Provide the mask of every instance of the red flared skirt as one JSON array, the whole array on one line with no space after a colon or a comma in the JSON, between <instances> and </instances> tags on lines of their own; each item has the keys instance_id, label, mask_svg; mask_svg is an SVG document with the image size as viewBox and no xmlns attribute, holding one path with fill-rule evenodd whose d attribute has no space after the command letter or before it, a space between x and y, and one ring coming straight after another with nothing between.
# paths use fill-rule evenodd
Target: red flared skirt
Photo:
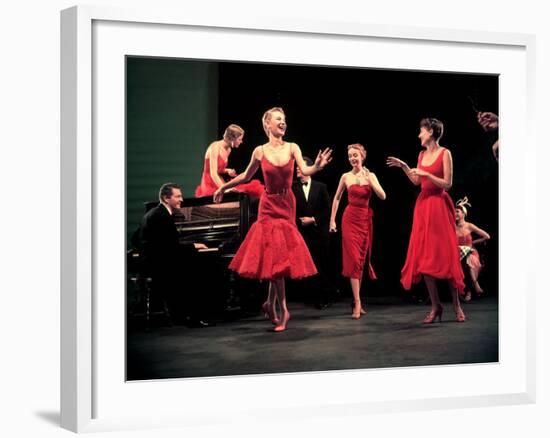
<instances>
[{"instance_id":1,"label":"red flared skirt","mask_svg":"<svg viewBox=\"0 0 550 438\"><path fill-rule=\"evenodd\" d=\"M438 279L446 279L462 293L464 289L464 277L461 265L455 228L454 205L448 193L442 190L428 190L421 191L417 199L414 211L412 228L406 260L401 273L401 283L406 290L410 289L412 284L420 281L423 275L428 275Z\"/></svg>"},{"instance_id":2,"label":"red flared skirt","mask_svg":"<svg viewBox=\"0 0 550 438\"><path fill-rule=\"evenodd\" d=\"M295 223L295 215L296 203L292 191L288 190L282 194L269 194L265 191L260 200L257 221L252 225L229 267L243 277L264 280L272 280L280 278L287 278L298 279L317 274L317 270L309 251Z\"/></svg>"}]
</instances>

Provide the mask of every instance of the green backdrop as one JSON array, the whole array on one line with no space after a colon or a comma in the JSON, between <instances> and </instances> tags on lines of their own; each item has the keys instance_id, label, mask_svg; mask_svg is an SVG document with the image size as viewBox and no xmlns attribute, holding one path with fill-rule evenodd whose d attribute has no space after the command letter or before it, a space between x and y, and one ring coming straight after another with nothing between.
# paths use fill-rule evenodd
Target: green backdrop
<instances>
[{"instance_id":1,"label":"green backdrop","mask_svg":"<svg viewBox=\"0 0 550 438\"><path fill-rule=\"evenodd\" d=\"M181 184L185 196L194 196L194 190L201 177L204 151L210 142L218 139L218 68L216 63L165 59L128 57L126 67L126 190L127 236L131 235L138 226L144 213L144 202L157 199L160 186L167 181Z\"/></svg>"}]
</instances>

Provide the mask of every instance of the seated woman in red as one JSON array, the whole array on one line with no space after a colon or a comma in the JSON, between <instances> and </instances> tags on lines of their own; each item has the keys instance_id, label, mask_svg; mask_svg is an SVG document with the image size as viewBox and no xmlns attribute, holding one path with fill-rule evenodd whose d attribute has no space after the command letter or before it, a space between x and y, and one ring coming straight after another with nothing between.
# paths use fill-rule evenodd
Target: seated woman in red
<instances>
[{"instance_id":1,"label":"seated woman in red","mask_svg":"<svg viewBox=\"0 0 550 438\"><path fill-rule=\"evenodd\" d=\"M372 210L369 206L369 201L373 191L379 199L385 200L386 196L375 174L363 166L366 155L366 150L362 144L350 144L348 148L348 159L352 167L351 171L343 174L341 178L333 201L330 222L330 232L336 232L336 216L340 200L344 190L348 190L348 204L345 209L342 219L342 256L343 266L342 275L350 279L350 283L353 295L354 305L352 315L352 319L359 319L365 312L361 305L360 294L364 265L368 262L368 272L371 279L376 279L376 275L370 261L373 233Z\"/></svg>"},{"instance_id":2,"label":"seated woman in red","mask_svg":"<svg viewBox=\"0 0 550 438\"><path fill-rule=\"evenodd\" d=\"M467 214L466 206L472 207L466 196L456 203L455 217L456 223L456 232L460 253L461 260L465 259L468 270L467 274L470 276L475 291L478 296L484 292L479 284L478 279L482 266L479 254L474 245L490 239L490 235L485 231L472 223L464 221ZM471 293L468 289L463 300L471 301ZM473 241L472 233L480 237Z\"/></svg>"},{"instance_id":3,"label":"seated woman in red","mask_svg":"<svg viewBox=\"0 0 550 438\"><path fill-rule=\"evenodd\" d=\"M425 150L420 152L416 168L411 169L406 163L396 157L388 157L387 162L388 166L401 168L413 184L422 186L414 208L412 228L406 260L401 272L401 282L406 291L411 288L412 283L418 283L423 277L430 296L432 309L422 322L426 324L434 322L438 317L440 322L443 310L436 285L436 279L447 279L450 289L457 322L465 322L465 317L458 296L464 289L464 277L457 248L458 244L455 230L454 207L453 201L447 192L452 186L453 176L452 156L449 150L440 146L439 141L443 133L443 123L435 118L426 118L421 120L419 138L422 146Z\"/></svg>"},{"instance_id":4,"label":"seated woman in red","mask_svg":"<svg viewBox=\"0 0 550 438\"><path fill-rule=\"evenodd\" d=\"M205 153L203 171L200 185L195 189L195 197L212 196L216 190L228 180L235 177L237 174L235 170L227 167L229 156L233 148L238 148L243 141L244 131L239 125L231 124L226 128L222 140L215 141L209 145ZM248 194L253 197L259 198L264 191L264 186L257 180L252 180L251 182L237 186L234 190Z\"/></svg>"}]
</instances>

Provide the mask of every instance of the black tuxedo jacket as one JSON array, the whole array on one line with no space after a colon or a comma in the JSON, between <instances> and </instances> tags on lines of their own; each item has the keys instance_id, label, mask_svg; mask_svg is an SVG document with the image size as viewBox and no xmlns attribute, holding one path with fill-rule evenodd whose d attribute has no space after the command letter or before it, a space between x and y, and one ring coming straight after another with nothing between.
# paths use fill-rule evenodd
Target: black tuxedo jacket
<instances>
[{"instance_id":1,"label":"black tuxedo jacket","mask_svg":"<svg viewBox=\"0 0 550 438\"><path fill-rule=\"evenodd\" d=\"M304 192L300 181L295 182L292 187L296 200L296 222L299 229L305 237L328 236L330 212L331 206L327 186L323 183L316 181L312 179L309 193L308 200L306 201ZM299 217L315 217L315 224L308 226L302 226Z\"/></svg>"},{"instance_id":2,"label":"black tuxedo jacket","mask_svg":"<svg viewBox=\"0 0 550 438\"><path fill-rule=\"evenodd\" d=\"M155 273L166 273L178 267L182 268L181 263L182 257L187 253L195 252L193 244L182 246L179 242L179 236L172 217L164 205L160 204L147 212L144 216L142 220L139 233L141 248L143 255L144 268Z\"/></svg>"}]
</instances>

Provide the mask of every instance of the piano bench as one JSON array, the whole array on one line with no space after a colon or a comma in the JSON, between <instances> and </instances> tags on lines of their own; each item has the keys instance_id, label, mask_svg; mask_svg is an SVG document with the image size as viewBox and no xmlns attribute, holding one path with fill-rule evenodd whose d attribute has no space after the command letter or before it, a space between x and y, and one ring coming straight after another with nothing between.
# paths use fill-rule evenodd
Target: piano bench
<instances>
[{"instance_id":1,"label":"piano bench","mask_svg":"<svg viewBox=\"0 0 550 438\"><path fill-rule=\"evenodd\" d=\"M169 326L172 327L173 325L170 313L165 299L161 297L162 310L157 311L153 311L151 306L152 296L153 295L152 288L153 279L148 276L143 276L139 274L135 274L130 277L129 280L137 286L137 298L130 311L130 317L145 317L145 329L149 331L151 316L157 315L163 315L167 320ZM140 304L143 305L143 312L137 312L136 309Z\"/></svg>"}]
</instances>

